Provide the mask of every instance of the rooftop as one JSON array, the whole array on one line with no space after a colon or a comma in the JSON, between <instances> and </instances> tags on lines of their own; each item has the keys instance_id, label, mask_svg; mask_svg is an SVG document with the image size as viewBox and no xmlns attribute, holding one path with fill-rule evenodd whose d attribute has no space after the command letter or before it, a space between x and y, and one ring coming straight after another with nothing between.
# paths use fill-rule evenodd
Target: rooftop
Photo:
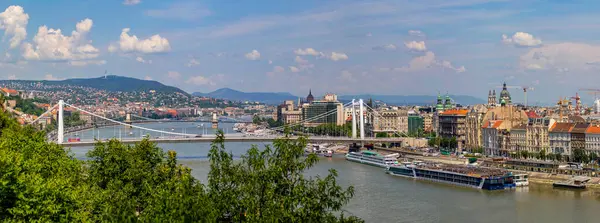
<instances>
[{"instance_id":1,"label":"rooftop","mask_svg":"<svg viewBox=\"0 0 600 223\"><path fill-rule=\"evenodd\" d=\"M550 130L550 132L570 132L570 130L576 125L573 123L555 123Z\"/></svg>"},{"instance_id":2,"label":"rooftop","mask_svg":"<svg viewBox=\"0 0 600 223\"><path fill-rule=\"evenodd\" d=\"M467 114L469 110L465 109L450 109L452 110L447 110L441 113L443 114L440 115L453 115L457 116L458 115L462 116L466 116L466 113Z\"/></svg>"}]
</instances>

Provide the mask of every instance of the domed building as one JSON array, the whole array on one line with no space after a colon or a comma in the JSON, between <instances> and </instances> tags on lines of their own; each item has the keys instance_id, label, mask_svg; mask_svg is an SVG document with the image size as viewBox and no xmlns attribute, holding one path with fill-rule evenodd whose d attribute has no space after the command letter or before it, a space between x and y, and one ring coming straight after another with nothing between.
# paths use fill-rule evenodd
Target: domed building
<instances>
[{"instance_id":1,"label":"domed building","mask_svg":"<svg viewBox=\"0 0 600 223\"><path fill-rule=\"evenodd\" d=\"M500 103L502 106L511 104L511 98L510 94L507 89L506 83L503 83L503 88L500 94Z\"/></svg>"},{"instance_id":2,"label":"domed building","mask_svg":"<svg viewBox=\"0 0 600 223\"><path fill-rule=\"evenodd\" d=\"M314 95L313 97L311 89L309 89L309 93L306 99L306 102L310 104L311 103L314 101Z\"/></svg>"}]
</instances>

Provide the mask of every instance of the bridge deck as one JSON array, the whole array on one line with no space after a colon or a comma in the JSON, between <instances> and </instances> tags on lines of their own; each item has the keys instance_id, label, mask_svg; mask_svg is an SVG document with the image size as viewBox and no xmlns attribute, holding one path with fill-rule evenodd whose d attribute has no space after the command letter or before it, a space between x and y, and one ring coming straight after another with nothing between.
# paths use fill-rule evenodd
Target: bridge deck
<instances>
[{"instance_id":1,"label":"bridge deck","mask_svg":"<svg viewBox=\"0 0 600 223\"><path fill-rule=\"evenodd\" d=\"M357 138L348 138L326 137L308 137L309 142L324 142L322 143L331 142L347 143L376 142L402 142L402 138L367 138L363 139ZM198 137L196 138L150 138L150 142L151 141L158 143L181 143L204 142L212 142L216 137ZM227 137L226 135L225 140L227 142L269 142L281 137L265 136L267 137L243 137L239 136ZM79 142L65 142L61 144L67 147L71 147L90 146L95 144L95 141L83 141ZM121 142L128 144L133 144L141 141L143 139L122 139ZM297 139L297 136L292 136L291 139ZM107 141L106 139L101 141Z\"/></svg>"}]
</instances>

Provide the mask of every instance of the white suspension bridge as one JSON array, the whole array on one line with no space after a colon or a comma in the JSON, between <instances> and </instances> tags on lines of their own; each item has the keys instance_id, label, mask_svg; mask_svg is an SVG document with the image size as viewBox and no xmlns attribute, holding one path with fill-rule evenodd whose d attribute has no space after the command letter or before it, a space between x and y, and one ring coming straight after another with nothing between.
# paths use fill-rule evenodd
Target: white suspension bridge
<instances>
[{"instance_id":1,"label":"white suspension bridge","mask_svg":"<svg viewBox=\"0 0 600 223\"><path fill-rule=\"evenodd\" d=\"M215 135L186 133L186 131L178 132L161 129L154 129L144 126L133 124L132 117L144 120L146 122L158 122L166 120L152 119L131 114L127 114L127 121L118 121L88 111L60 100L57 104L41 115L30 123L34 125L44 117L52 113L53 109L57 111L57 129L55 134L49 134L48 139L62 145L69 146L87 146L92 145L98 141L106 141L115 137L125 143L131 143L140 142L145 136L141 132L161 135L149 139L155 142L210 142L215 139ZM399 137L383 138L375 138L372 130L374 119L382 117L376 110L366 104L362 99L343 104L341 110L334 108L301 121L274 128L268 128L255 134L225 134L225 141L247 141L251 142L270 141L282 137L287 130L290 138L295 138L306 135L311 142L330 142L353 143L384 142L402 142L404 138ZM114 126L123 126L140 132L139 137L131 138L122 138L120 132L118 137L113 136L109 137L102 137L99 132L93 138L86 141L65 141L65 133L83 130L77 127L65 132L64 119L64 110L67 106L83 114L89 115ZM349 130L345 124L348 112L344 112L349 110L351 118L351 126ZM394 129L386 129L380 126L380 130L393 133ZM324 123L332 123L329 125L320 125Z\"/></svg>"}]
</instances>

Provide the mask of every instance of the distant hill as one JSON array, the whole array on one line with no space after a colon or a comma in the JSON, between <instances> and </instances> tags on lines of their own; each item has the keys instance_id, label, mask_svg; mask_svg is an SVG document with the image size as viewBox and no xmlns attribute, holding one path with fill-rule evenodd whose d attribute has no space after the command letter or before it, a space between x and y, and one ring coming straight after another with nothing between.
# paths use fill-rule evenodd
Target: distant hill
<instances>
[{"instance_id":1,"label":"distant hill","mask_svg":"<svg viewBox=\"0 0 600 223\"><path fill-rule=\"evenodd\" d=\"M191 95L198 96L203 96L215 98L226 99L236 101L256 101L268 104L279 104L286 100L297 100L298 97L286 92L243 92L235 90L228 88L222 88L209 93L205 93L195 92Z\"/></svg>"},{"instance_id":2,"label":"distant hill","mask_svg":"<svg viewBox=\"0 0 600 223\"><path fill-rule=\"evenodd\" d=\"M73 85L87 87L109 91L119 91L126 92L155 90L156 92L167 93L179 92L188 95L190 95L179 88L165 85L157 81L149 80L144 80L128 77L111 75L94 78L78 78L54 81L14 80L4 80L0 82L7 82L36 83L41 82L47 85Z\"/></svg>"},{"instance_id":3,"label":"distant hill","mask_svg":"<svg viewBox=\"0 0 600 223\"><path fill-rule=\"evenodd\" d=\"M399 105L430 105L435 104L438 96L424 95L377 95L364 94L360 95L347 95L339 96L338 99L342 101L349 101L349 100L362 98L364 100L372 99L382 101L388 104ZM456 103L463 105L483 104L488 102L482 99L471 96L461 95L449 95Z\"/></svg>"},{"instance_id":4,"label":"distant hill","mask_svg":"<svg viewBox=\"0 0 600 223\"><path fill-rule=\"evenodd\" d=\"M298 97L286 92L243 92L227 88L222 88L209 93L196 92L191 95L226 99L238 101L257 101L269 104L279 104L286 100L297 100ZM401 105L430 105L436 103L437 96L425 95L410 95L406 96L402 95L379 95L364 94L360 95L346 95L338 96L338 99L343 102L361 98L364 100L371 98L374 100L379 100L388 104ZM481 104L488 102L476 97L461 95L449 95L456 103L464 105ZM317 95L316 98L320 98Z\"/></svg>"}]
</instances>

